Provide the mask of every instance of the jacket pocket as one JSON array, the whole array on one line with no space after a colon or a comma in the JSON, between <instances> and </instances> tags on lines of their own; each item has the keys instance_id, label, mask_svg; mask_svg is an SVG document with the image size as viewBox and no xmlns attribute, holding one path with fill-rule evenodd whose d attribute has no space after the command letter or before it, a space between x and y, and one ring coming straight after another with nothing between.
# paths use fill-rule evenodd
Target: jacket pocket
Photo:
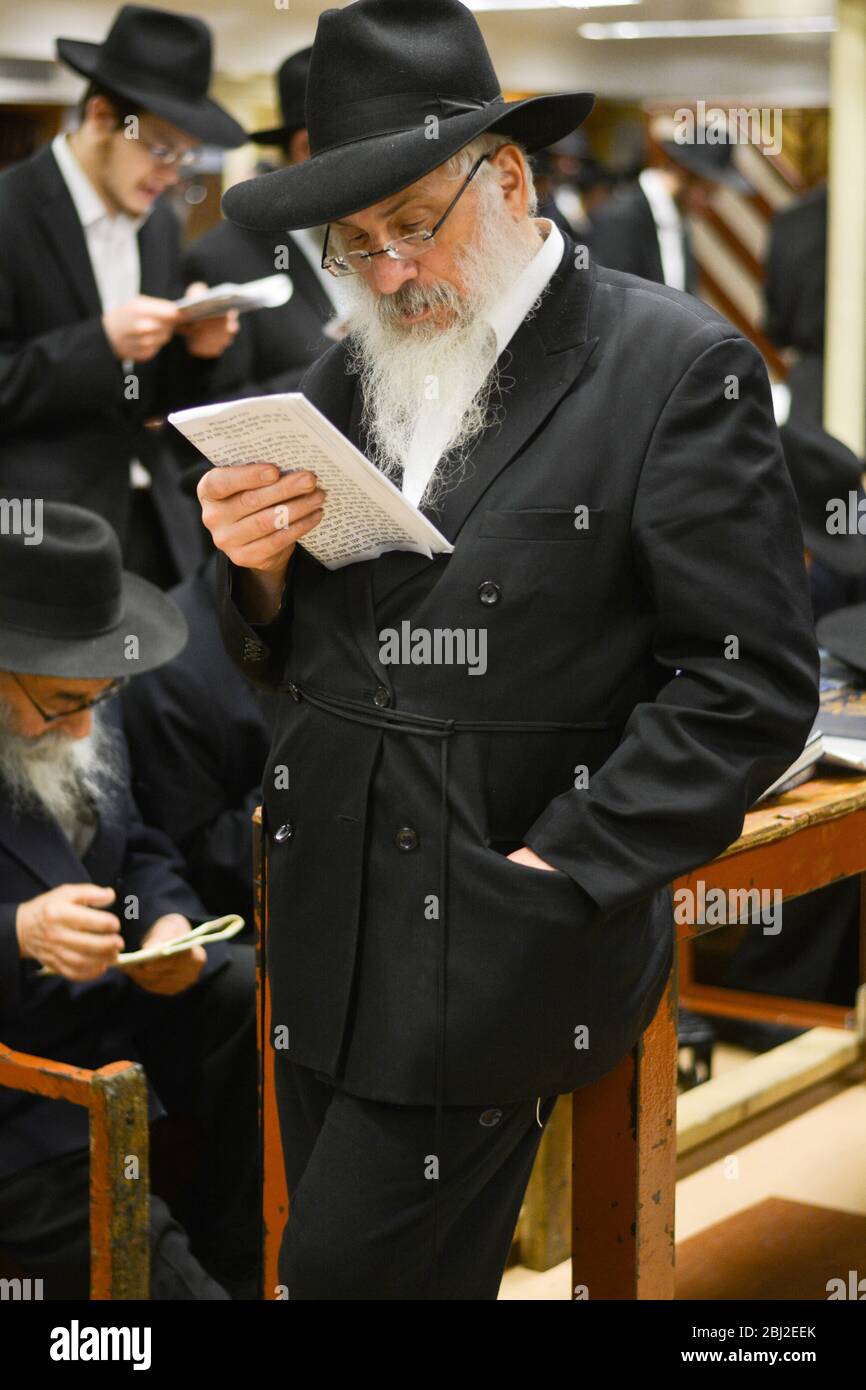
<instances>
[{"instance_id":1,"label":"jacket pocket","mask_svg":"<svg viewBox=\"0 0 866 1390\"><path fill-rule=\"evenodd\" d=\"M566 543L597 539L601 532L605 513L603 508L587 508L582 506L575 509L544 508L521 510L487 510L482 520L478 538Z\"/></svg>"}]
</instances>

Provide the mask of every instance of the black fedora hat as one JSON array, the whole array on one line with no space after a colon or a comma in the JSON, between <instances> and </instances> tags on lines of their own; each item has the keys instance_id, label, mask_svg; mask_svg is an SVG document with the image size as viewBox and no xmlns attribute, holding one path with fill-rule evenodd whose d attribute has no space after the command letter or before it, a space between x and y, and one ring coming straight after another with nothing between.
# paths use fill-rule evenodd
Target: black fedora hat
<instances>
[{"instance_id":1,"label":"black fedora hat","mask_svg":"<svg viewBox=\"0 0 866 1390\"><path fill-rule=\"evenodd\" d=\"M281 126L250 132L248 139L254 142L269 145L283 144L293 132L305 126L305 96L312 48L308 47L287 57L278 70L277 81L282 122Z\"/></svg>"},{"instance_id":2,"label":"black fedora hat","mask_svg":"<svg viewBox=\"0 0 866 1390\"><path fill-rule=\"evenodd\" d=\"M130 4L121 7L103 44L61 38L57 40L58 56L77 72L169 122L202 141L225 148L237 147L248 139L242 127L207 94L211 76L212 52L210 30L201 19L150 7Z\"/></svg>"},{"instance_id":3,"label":"black fedora hat","mask_svg":"<svg viewBox=\"0 0 866 1390\"><path fill-rule=\"evenodd\" d=\"M733 163L733 145L726 142L714 143L696 142L681 143L671 140L661 141L663 149L672 160L687 170L705 179L728 187L745 195L752 192L751 186Z\"/></svg>"},{"instance_id":4,"label":"black fedora hat","mask_svg":"<svg viewBox=\"0 0 866 1390\"><path fill-rule=\"evenodd\" d=\"M816 637L820 647L825 648L829 653L861 675L866 674L866 602L832 611L818 620L815 627Z\"/></svg>"},{"instance_id":5,"label":"black fedora hat","mask_svg":"<svg viewBox=\"0 0 866 1390\"><path fill-rule=\"evenodd\" d=\"M311 151L310 160L235 185L225 194L221 205L227 217L242 226L265 231L319 226L377 203L416 182L483 132L497 132L521 142L529 153L544 148L579 126L593 107L591 93L569 93L505 102L478 24L469 9L457 0L358 0L342 9L328 9L321 14L313 47L307 88L306 119Z\"/></svg>"},{"instance_id":6,"label":"black fedora hat","mask_svg":"<svg viewBox=\"0 0 866 1390\"><path fill-rule=\"evenodd\" d=\"M786 463L796 491L805 548L836 574L851 577L866 576L866 536L857 531L838 534L828 531L831 502L841 503L847 517L849 507L849 494L863 495L860 490L863 464L845 444L815 424L804 425L787 422L779 428Z\"/></svg>"},{"instance_id":7,"label":"black fedora hat","mask_svg":"<svg viewBox=\"0 0 866 1390\"><path fill-rule=\"evenodd\" d=\"M129 676L158 666L176 655L185 645L189 631L184 617L174 603L150 582L123 570L117 534L104 518L75 505L46 501L42 505L41 534L36 542L20 528L14 533L0 533L0 669L20 673L87 679ZM131 637L136 639L137 657L130 656Z\"/></svg>"}]
</instances>

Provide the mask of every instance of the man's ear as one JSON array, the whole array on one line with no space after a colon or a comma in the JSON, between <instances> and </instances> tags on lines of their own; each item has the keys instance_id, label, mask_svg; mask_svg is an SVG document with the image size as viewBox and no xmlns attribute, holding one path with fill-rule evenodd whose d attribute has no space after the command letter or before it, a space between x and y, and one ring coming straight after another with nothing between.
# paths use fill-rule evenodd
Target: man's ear
<instances>
[{"instance_id":1,"label":"man's ear","mask_svg":"<svg viewBox=\"0 0 866 1390\"><path fill-rule=\"evenodd\" d=\"M85 122L90 128L93 134L104 138L113 133L117 128L119 119L118 114L110 101L102 95L95 95L88 100L85 112Z\"/></svg>"},{"instance_id":2,"label":"man's ear","mask_svg":"<svg viewBox=\"0 0 866 1390\"><path fill-rule=\"evenodd\" d=\"M513 144L502 145L491 157L490 161L498 177L506 205L513 216L519 219L525 216L528 205L528 185L526 177L526 165L521 151Z\"/></svg>"}]
</instances>

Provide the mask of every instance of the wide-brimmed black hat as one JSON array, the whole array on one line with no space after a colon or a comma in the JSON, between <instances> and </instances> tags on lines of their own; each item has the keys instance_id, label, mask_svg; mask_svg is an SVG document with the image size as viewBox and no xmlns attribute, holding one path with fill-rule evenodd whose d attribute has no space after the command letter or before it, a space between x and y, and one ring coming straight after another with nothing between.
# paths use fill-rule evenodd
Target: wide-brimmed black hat
<instances>
[{"instance_id":1,"label":"wide-brimmed black hat","mask_svg":"<svg viewBox=\"0 0 866 1390\"><path fill-rule=\"evenodd\" d=\"M818 643L835 657L860 674L866 674L866 602L832 611L817 621L815 629Z\"/></svg>"},{"instance_id":2,"label":"wide-brimmed black hat","mask_svg":"<svg viewBox=\"0 0 866 1390\"><path fill-rule=\"evenodd\" d=\"M267 231L319 226L371 206L418 181L483 132L497 132L521 142L528 152L544 148L579 126L592 109L594 98L590 93L566 93L505 102L475 16L458 0L358 0L342 9L327 9L319 18L307 82L306 120L312 156L308 161L234 185L224 196L222 206L227 217L242 226Z\"/></svg>"},{"instance_id":3,"label":"wide-brimmed black hat","mask_svg":"<svg viewBox=\"0 0 866 1390\"><path fill-rule=\"evenodd\" d=\"M866 536L857 531L838 534L828 531L828 522L836 510L827 504L841 503L847 518L849 508L849 494L864 495L860 492L863 464L845 444L818 426L786 422L779 429L785 457L797 497L805 546L822 563L839 575L857 577L866 575Z\"/></svg>"},{"instance_id":4,"label":"wide-brimmed black hat","mask_svg":"<svg viewBox=\"0 0 866 1390\"><path fill-rule=\"evenodd\" d=\"M276 127L250 132L248 139L254 142L267 145L283 145L292 133L305 126L305 95L312 48L308 47L288 57L278 69L277 82L282 124Z\"/></svg>"},{"instance_id":5,"label":"wide-brimmed black hat","mask_svg":"<svg viewBox=\"0 0 866 1390\"><path fill-rule=\"evenodd\" d=\"M87 679L129 676L159 666L182 650L189 634L185 618L175 604L151 583L123 570L118 535L104 518L71 504L47 501L42 504L41 524L0 536L0 669L21 673Z\"/></svg>"},{"instance_id":6,"label":"wide-brimmed black hat","mask_svg":"<svg viewBox=\"0 0 866 1390\"><path fill-rule=\"evenodd\" d=\"M210 29L198 18L129 3L121 8L103 44L63 38L57 40L58 56L76 71L206 143L225 148L237 147L248 139L242 127L207 94L211 78L212 51Z\"/></svg>"},{"instance_id":7,"label":"wide-brimmed black hat","mask_svg":"<svg viewBox=\"0 0 866 1390\"><path fill-rule=\"evenodd\" d=\"M697 142L679 143L672 140L663 140L662 147L672 160L691 172L707 180L729 187L733 190L745 194L752 193L751 186L733 163L733 145L727 142L713 144Z\"/></svg>"}]
</instances>

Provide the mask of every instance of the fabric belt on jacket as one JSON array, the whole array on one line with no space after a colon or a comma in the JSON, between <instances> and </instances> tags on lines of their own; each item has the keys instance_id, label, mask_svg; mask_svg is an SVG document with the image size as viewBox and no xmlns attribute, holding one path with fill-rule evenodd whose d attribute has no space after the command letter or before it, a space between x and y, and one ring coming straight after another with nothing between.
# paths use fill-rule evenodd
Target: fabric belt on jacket
<instances>
[{"instance_id":1,"label":"fabric belt on jacket","mask_svg":"<svg viewBox=\"0 0 866 1390\"><path fill-rule=\"evenodd\" d=\"M449 738L456 733L543 733L585 731L599 731L622 726L624 721L605 720L576 722L513 720L466 720L438 718L387 707L380 708L339 693L317 689L297 680L278 685L278 691L289 694L297 701L305 700L314 707L345 720L391 733L440 739L440 852L439 875L439 947L437 967L437 1019L434 1091L435 1097L434 1141L437 1164L441 1164L443 1156L442 1114L445 1085L445 1044L447 1001L447 936L449 793ZM438 1213L439 1179L437 1175L434 1191L434 1280L438 1248Z\"/></svg>"}]
</instances>

